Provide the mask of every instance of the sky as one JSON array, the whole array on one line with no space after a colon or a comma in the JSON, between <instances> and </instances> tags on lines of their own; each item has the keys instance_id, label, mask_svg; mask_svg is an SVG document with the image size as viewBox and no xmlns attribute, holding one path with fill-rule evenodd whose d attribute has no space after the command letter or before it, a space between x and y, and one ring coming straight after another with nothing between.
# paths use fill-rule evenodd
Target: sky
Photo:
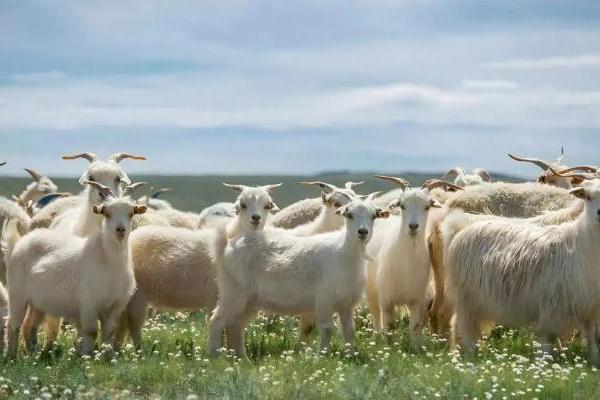
<instances>
[{"instance_id":1,"label":"sky","mask_svg":"<svg viewBox=\"0 0 600 400\"><path fill-rule=\"evenodd\" d=\"M600 164L600 1L511 0L497 1L466 0L244 1L232 0L170 1L30 1L8 0L0 2L0 159L8 162L1 173L21 175L24 166L55 175L78 176L82 162L60 160L62 154L92 151L104 157L114 152L125 151L148 156L145 162L127 162L128 173L197 174L299 174L323 171L441 171L456 165L534 177L538 168L509 160L506 152L554 160L564 145L566 164Z\"/></svg>"}]
</instances>

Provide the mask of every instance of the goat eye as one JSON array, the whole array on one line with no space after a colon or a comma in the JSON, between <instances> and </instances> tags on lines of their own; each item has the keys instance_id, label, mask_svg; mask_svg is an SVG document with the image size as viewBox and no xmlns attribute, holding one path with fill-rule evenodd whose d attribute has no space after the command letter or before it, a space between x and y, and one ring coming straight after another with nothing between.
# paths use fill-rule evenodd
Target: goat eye
<instances>
[{"instance_id":1,"label":"goat eye","mask_svg":"<svg viewBox=\"0 0 600 400\"><path fill-rule=\"evenodd\" d=\"M269 210L273 208L273 204L271 203L267 203L269 204L265 205L264 209L267 210Z\"/></svg>"},{"instance_id":2,"label":"goat eye","mask_svg":"<svg viewBox=\"0 0 600 400\"><path fill-rule=\"evenodd\" d=\"M95 181L95 178L94 177L90 175L88 178L89 181Z\"/></svg>"},{"instance_id":3,"label":"goat eye","mask_svg":"<svg viewBox=\"0 0 600 400\"><path fill-rule=\"evenodd\" d=\"M240 203L240 207L243 209L246 209L248 207L246 205L242 203L241 205Z\"/></svg>"},{"instance_id":4,"label":"goat eye","mask_svg":"<svg viewBox=\"0 0 600 400\"><path fill-rule=\"evenodd\" d=\"M400 207L402 210L405 210L405 206L401 204Z\"/></svg>"}]
</instances>

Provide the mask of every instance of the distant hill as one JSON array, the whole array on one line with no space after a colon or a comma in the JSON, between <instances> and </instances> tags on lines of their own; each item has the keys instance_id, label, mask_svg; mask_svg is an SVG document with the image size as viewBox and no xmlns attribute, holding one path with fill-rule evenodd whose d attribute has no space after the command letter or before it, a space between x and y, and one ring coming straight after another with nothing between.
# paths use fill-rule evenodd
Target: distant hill
<instances>
[{"instance_id":1,"label":"distant hill","mask_svg":"<svg viewBox=\"0 0 600 400\"><path fill-rule=\"evenodd\" d=\"M221 182L244 184L249 185L275 183L280 183L284 184L273 197L281 208L300 199L319 196L320 190L316 187L297 185L298 181L323 181L341 186L347 181L365 181L364 185L357 188L360 193L367 193L379 190L388 190L393 188L392 184L373 177L373 173L326 172L318 175L308 176L285 175L261 176L218 176L214 175L198 176L163 176L153 175L131 176L134 181L145 181L156 188L169 187L173 191L163 194L163 198L169 200L175 207L186 210L199 211L211 204L221 201L233 201L236 194L222 186ZM31 181L26 178L0 177L0 193L7 197L18 193ZM442 173L426 173L406 172L395 174L406 179L413 185L420 185L424 180L434 177L440 177ZM81 189L76 178L53 178L58 185L60 190L78 193ZM495 180L500 180L510 182L518 182L523 180L513 177L493 174Z\"/></svg>"}]
</instances>

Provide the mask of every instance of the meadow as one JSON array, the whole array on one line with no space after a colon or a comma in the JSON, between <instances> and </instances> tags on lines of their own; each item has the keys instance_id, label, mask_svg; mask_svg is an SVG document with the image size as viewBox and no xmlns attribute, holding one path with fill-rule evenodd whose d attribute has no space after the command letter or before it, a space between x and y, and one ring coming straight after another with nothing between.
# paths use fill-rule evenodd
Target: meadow
<instances>
[{"instance_id":1,"label":"meadow","mask_svg":"<svg viewBox=\"0 0 600 400\"><path fill-rule=\"evenodd\" d=\"M481 342L476 357L465 359L442 338L425 331L422 350L414 354L410 349L407 319L403 312L398 313L398 330L385 337L373 331L367 311L361 307L355 314L356 353L347 356L338 334L331 353L319 353L316 333L307 348L297 344L297 325L295 319L260 316L250 324L246 334L248 359L240 360L226 353L216 359L209 359L206 351L207 327L203 313L161 313L144 326L142 348L137 351L128 343L118 354L100 348L92 357L79 357L74 350L74 330L66 326L52 351L28 355L22 350L17 361L0 361L0 398L41 398L131 399L144 398L184 399L215 398L240 399L313 399L320 398L343 399L393 398L408 399L522 399L596 398L600 392L600 376L597 369L587 363L581 341L575 340L553 357L538 354L533 336L525 330L514 331L498 326ZM135 180L146 180L156 187L170 187L174 190L165 196L178 208L197 211L214 202L232 200L234 195L218 183L224 181L248 184L282 182L286 185L274 196L282 207L298 199L315 196L316 190L295 184L299 180L322 180L341 185L346 180L365 180L364 192L389 189L388 185L365 175L331 174L314 177L217 177L131 177ZM26 179L1 177L3 193L16 193L26 184ZM76 179L56 179L62 191L79 191ZM415 184L435 175L400 174ZM41 333L38 343L44 341Z\"/></svg>"}]
</instances>

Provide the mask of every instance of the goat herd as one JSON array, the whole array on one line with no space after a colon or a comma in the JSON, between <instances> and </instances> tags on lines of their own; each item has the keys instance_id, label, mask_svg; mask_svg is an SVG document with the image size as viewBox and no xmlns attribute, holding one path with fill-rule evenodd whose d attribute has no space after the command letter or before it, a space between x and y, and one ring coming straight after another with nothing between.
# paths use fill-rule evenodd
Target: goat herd
<instances>
[{"instance_id":1,"label":"goat herd","mask_svg":"<svg viewBox=\"0 0 600 400\"><path fill-rule=\"evenodd\" d=\"M1 240L3 256L0 301L8 313L6 325L7 357L17 356L21 327L26 350L34 351L38 327L44 325L47 348L57 339L62 318L74 324L78 332L78 352L88 354L94 350L99 325L102 341L118 349L129 332L135 346L141 346L141 329L149 309L192 310L203 309L210 313L208 353L216 356L222 346L231 349L242 358L245 354L244 331L247 321L260 311L299 317L300 343L308 343L313 326L319 329L321 349L330 349L334 314L338 314L346 351L353 351L353 310L365 298L377 332L393 330L395 307L406 306L410 314L409 327L412 347L419 349L422 328L427 324L438 334L451 336L464 352L472 353L483 328L491 323L534 329L545 352L551 352L557 340L578 330L586 340L590 362L598 363L596 328L600 307L600 171L591 165L568 168L561 163L511 156L515 160L532 162L544 170L536 182L520 183L493 182L488 172L479 168L468 174L458 167L451 170L442 178L427 181L414 189L402 177L376 176L398 187L386 193L357 194L355 181L342 188L325 182L301 182L322 188L320 198L300 200L280 211L272 198L280 184L254 186L224 184L238 194L234 203L217 203L198 214L178 210L153 194L134 199L134 193L142 183L132 183L119 163L125 159L144 159L120 152L103 161L91 152L62 158L88 160L89 164L78 182L86 189L76 197L61 193L50 179L28 169L34 180L14 201L0 197Z\"/></svg>"}]
</instances>

